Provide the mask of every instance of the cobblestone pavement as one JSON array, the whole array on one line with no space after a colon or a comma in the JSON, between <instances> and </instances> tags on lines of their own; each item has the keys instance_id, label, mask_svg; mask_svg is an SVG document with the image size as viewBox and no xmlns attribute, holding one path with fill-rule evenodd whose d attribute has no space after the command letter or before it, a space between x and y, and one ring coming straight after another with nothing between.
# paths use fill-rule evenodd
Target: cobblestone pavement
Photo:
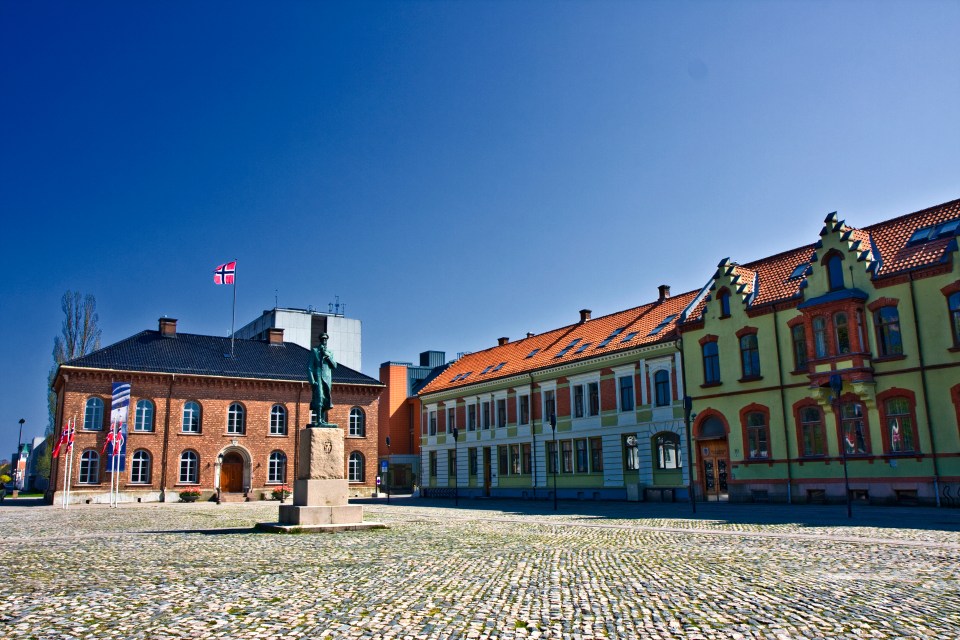
<instances>
[{"instance_id":1,"label":"cobblestone pavement","mask_svg":"<svg viewBox=\"0 0 960 640\"><path fill-rule=\"evenodd\" d=\"M0 505L0 564L9 576L0 592L0 630L6 638L572 638L960 638L960 509L856 507L851 521L843 507L701 504L694 518L686 504L562 503L556 513L548 503L465 500L460 502L393 499L392 504L365 502L365 519L386 522L390 529L329 535L282 535L251 532L253 523L276 520L278 503L125 505L116 510L104 506L24 507L11 500Z\"/></svg>"}]
</instances>

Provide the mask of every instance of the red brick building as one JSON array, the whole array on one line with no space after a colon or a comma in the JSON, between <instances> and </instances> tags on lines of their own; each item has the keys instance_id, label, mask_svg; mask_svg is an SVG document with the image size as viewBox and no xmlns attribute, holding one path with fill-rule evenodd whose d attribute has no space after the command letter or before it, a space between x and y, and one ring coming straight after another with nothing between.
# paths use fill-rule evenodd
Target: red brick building
<instances>
[{"instance_id":1,"label":"red brick building","mask_svg":"<svg viewBox=\"0 0 960 640\"><path fill-rule=\"evenodd\" d=\"M108 502L111 476L103 450L109 427L113 382L126 382L131 384L125 466L119 481L121 501L177 501L179 491L189 487L201 490L203 499L213 499L219 487L224 499L269 500L274 489L296 478L298 431L310 421L309 350L283 340L283 329L270 330L266 340L235 340L232 346L229 338L178 333L175 319L161 318L158 331L146 331L60 366L55 379L58 433L68 419L75 418L77 427L70 484L71 502ZM384 386L379 381L340 365L333 374L333 406L327 418L345 431L345 470L352 496L370 495L375 489L378 433L379 398ZM52 462L50 500L59 501L65 486L66 457L62 454Z\"/></svg>"}]
</instances>

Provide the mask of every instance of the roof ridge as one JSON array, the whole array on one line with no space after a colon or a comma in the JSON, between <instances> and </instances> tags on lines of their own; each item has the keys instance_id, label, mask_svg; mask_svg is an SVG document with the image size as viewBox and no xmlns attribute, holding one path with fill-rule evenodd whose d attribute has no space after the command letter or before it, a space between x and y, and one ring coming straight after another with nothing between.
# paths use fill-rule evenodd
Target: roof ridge
<instances>
[{"instance_id":1,"label":"roof ridge","mask_svg":"<svg viewBox=\"0 0 960 640\"><path fill-rule=\"evenodd\" d=\"M949 201L919 210L892 218L884 220L862 227L863 230L870 231L876 228L907 219L911 217L930 212L934 210L943 208L954 205L960 205L960 198Z\"/></svg>"}]
</instances>

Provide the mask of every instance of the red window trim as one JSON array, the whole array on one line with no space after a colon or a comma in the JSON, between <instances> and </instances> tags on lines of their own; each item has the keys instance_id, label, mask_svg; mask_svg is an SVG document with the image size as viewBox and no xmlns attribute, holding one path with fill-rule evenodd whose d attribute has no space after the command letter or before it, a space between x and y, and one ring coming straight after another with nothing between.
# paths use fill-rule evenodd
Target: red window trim
<instances>
[{"instance_id":1,"label":"red window trim","mask_svg":"<svg viewBox=\"0 0 960 640\"><path fill-rule=\"evenodd\" d=\"M883 450L886 455L917 455L921 453L918 424L916 413L916 397L914 392L906 389L895 387L877 394L877 406L879 410ZM908 401L910 417L912 426L912 434L914 449L908 452L893 452L887 427L887 413L886 402L894 398L904 398Z\"/></svg>"},{"instance_id":2,"label":"red window trim","mask_svg":"<svg viewBox=\"0 0 960 640\"><path fill-rule=\"evenodd\" d=\"M735 335L739 339L747 335L758 335L758 328L751 326L746 326L737 331Z\"/></svg>"},{"instance_id":3,"label":"red window trim","mask_svg":"<svg viewBox=\"0 0 960 640\"><path fill-rule=\"evenodd\" d=\"M772 460L772 447L770 421L770 411L768 407L755 403L751 403L740 410L740 419L742 434L743 460L760 461ZM767 451L768 455L765 457L751 457L749 451L749 443L747 417L751 413L761 413L764 417L766 432Z\"/></svg>"},{"instance_id":4,"label":"red window trim","mask_svg":"<svg viewBox=\"0 0 960 640\"><path fill-rule=\"evenodd\" d=\"M698 414L693 426L693 433L696 434L694 438L698 439L702 437L700 433L704 422L711 417L717 418L721 423L725 431L725 437L729 438L730 428L725 416L720 412L714 409L706 409Z\"/></svg>"},{"instance_id":5,"label":"red window trim","mask_svg":"<svg viewBox=\"0 0 960 640\"><path fill-rule=\"evenodd\" d=\"M708 334L699 339L699 344L701 347L710 342L718 342L719 336L712 334Z\"/></svg>"},{"instance_id":6,"label":"red window trim","mask_svg":"<svg viewBox=\"0 0 960 640\"><path fill-rule=\"evenodd\" d=\"M896 307L899 305L899 299L887 297L881 297L867 305L867 309L873 313L882 308L891 306Z\"/></svg>"}]
</instances>

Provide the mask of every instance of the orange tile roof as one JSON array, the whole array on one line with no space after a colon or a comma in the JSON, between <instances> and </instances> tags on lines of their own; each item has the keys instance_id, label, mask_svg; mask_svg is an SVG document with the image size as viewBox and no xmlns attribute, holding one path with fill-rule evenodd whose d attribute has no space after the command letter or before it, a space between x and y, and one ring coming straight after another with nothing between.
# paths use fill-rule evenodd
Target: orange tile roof
<instances>
[{"instance_id":1,"label":"orange tile roof","mask_svg":"<svg viewBox=\"0 0 960 640\"><path fill-rule=\"evenodd\" d=\"M949 246L956 250L954 235L912 245L908 244L909 238L919 229L960 218L960 199L858 229L840 222L833 228L848 235L848 240L859 242L858 250L877 263L875 276L885 276L936 264L944 260ZM757 291L750 303L751 307L787 300L799 296L805 276L789 278L796 267L808 261L818 246L811 244L741 265L731 262L725 267L732 269L731 274L740 276L737 285L748 283L741 293L745 295L753 292L752 273L756 274ZM700 319L706 302L701 299L687 314L688 321ZM713 279L721 277L719 268Z\"/></svg>"},{"instance_id":2,"label":"orange tile roof","mask_svg":"<svg viewBox=\"0 0 960 640\"><path fill-rule=\"evenodd\" d=\"M676 339L676 319L682 311L693 299L698 292L692 291L667 298L661 302L655 302L574 324L463 356L420 391L420 395L441 391L583 360L606 354ZM653 330L671 315L675 316L655 335L650 335ZM598 346L617 329L623 330L603 346ZM576 344L560 357L556 356L575 340ZM627 342L622 341L632 333L636 335ZM532 357L528 357L534 350L538 350Z\"/></svg>"}]
</instances>

